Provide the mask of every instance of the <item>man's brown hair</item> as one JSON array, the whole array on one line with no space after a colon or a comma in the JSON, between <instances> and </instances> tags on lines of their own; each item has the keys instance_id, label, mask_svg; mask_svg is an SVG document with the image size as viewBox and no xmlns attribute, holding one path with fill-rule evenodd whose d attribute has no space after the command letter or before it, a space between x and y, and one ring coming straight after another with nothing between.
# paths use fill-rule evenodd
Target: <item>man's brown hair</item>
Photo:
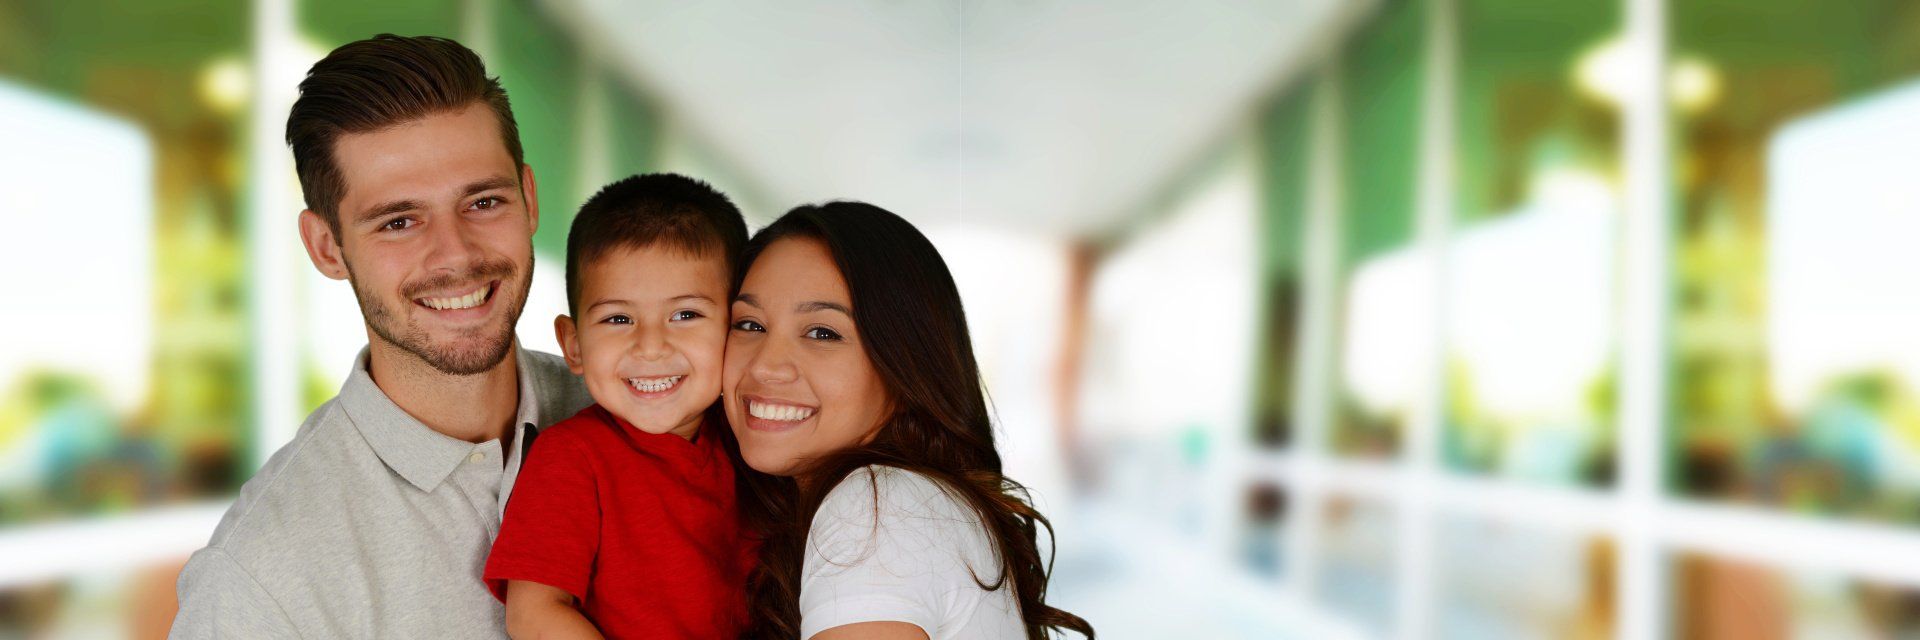
<instances>
[{"instance_id":1,"label":"man's brown hair","mask_svg":"<svg viewBox=\"0 0 1920 640\"><path fill-rule=\"evenodd\" d=\"M299 86L300 95L291 109L286 132L307 206L327 222L337 239L341 231L338 207L347 189L333 153L334 142L343 134L367 133L484 101L495 113L506 148L517 169L524 163L523 150L507 96L496 77L489 77L479 56L454 40L430 36L407 37L384 34L340 46L314 65Z\"/></svg>"}]
</instances>

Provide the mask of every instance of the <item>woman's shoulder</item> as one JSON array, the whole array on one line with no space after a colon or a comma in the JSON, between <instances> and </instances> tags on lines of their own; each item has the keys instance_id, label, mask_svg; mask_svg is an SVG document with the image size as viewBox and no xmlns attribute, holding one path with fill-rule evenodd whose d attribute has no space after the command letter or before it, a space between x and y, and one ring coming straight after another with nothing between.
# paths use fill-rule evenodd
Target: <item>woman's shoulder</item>
<instances>
[{"instance_id":1,"label":"woman's shoulder","mask_svg":"<svg viewBox=\"0 0 1920 640\"><path fill-rule=\"evenodd\" d=\"M838 564L877 553L884 562L895 556L920 558L914 562L930 562L937 558L946 558L940 563L985 567L993 565L996 554L978 514L959 495L957 490L927 475L893 467L877 465L856 469L831 490L812 520L809 537L813 551Z\"/></svg>"},{"instance_id":2,"label":"woman's shoulder","mask_svg":"<svg viewBox=\"0 0 1920 640\"><path fill-rule=\"evenodd\" d=\"M850 472L825 496L815 519L816 526L823 516L869 522L896 520L931 522L949 521L977 526L979 518L954 489L926 474L891 466L870 465Z\"/></svg>"}]
</instances>

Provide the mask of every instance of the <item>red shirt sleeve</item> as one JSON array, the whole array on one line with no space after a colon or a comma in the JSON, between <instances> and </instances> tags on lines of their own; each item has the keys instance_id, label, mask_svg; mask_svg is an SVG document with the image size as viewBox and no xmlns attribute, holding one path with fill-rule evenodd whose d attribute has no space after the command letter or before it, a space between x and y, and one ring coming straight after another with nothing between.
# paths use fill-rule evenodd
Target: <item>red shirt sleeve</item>
<instances>
[{"instance_id":1,"label":"red shirt sleeve","mask_svg":"<svg viewBox=\"0 0 1920 640\"><path fill-rule=\"evenodd\" d=\"M515 482L503 519L483 572L483 579L495 597L505 602L507 580L533 581L561 589L584 601L597 551L600 522L594 466L588 457L577 432L557 428L536 438Z\"/></svg>"}]
</instances>

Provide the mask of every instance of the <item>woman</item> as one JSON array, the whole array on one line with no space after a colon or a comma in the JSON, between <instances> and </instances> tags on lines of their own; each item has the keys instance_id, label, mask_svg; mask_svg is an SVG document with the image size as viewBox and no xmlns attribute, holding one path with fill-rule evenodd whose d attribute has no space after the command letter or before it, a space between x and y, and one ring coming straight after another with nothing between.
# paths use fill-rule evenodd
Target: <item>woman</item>
<instances>
[{"instance_id":1,"label":"woman","mask_svg":"<svg viewBox=\"0 0 1920 640\"><path fill-rule=\"evenodd\" d=\"M746 248L723 372L724 405L746 465L759 472L740 499L765 538L749 588L750 638L1043 638L1056 628L1094 636L1087 621L1044 603L1048 569L1038 551L1037 532L1047 521L1023 499L1025 489L1003 475L959 294L934 246L904 219L877 207L852 201L796 208L756 235Z\"/></svg>"}]
</instances>

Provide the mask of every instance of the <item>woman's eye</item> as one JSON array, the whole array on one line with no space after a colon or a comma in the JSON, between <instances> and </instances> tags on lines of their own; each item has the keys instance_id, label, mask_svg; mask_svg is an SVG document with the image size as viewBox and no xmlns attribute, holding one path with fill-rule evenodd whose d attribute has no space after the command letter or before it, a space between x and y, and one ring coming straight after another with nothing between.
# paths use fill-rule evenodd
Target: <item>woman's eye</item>
<instances>
[{"instance_id":1,"label":"woman's eye","mask_svg":"<svg viewBox=\"0 0 1920 640\"><path fill-rule=\"evenodd\" d=\"M632 322L630 317L622 314L617 314L606 318L603 322L611 324L631 324Z\"/></svg>"},{"instance_id":2,"label":"woman's eye","mask_svg":"<svg viewBox=\"0 0 1920 640\"><path fill-rule=\"evenodd\" d=\"M741 320L732 323L732 329L737 331L754 332L760 332L764 331L764 327L757 322L752 320Z\"/></svg>"},{"instance_id":3,"label":"woman's eye","mask_svg":"<svg viewBox=\"0 0 1920 640\"><path fill-rule=\"evenodd\" d=\"M823 327L815 327L808 330L805 335L807 338L816 340L837 341L841 339L841 335L830 329Z\"/></svg>"},{"instance_id":4,"label":"woman's eye","mask_svg":"<svg viewBox=\"0 0 1920 640\"><path fill-rule=\"evenodd\" d=\"M699 312L691 310L680 310L674 312L669 319L672 321L680 321L691 320L703 317Z\"/></svg>"}]
</instances>

